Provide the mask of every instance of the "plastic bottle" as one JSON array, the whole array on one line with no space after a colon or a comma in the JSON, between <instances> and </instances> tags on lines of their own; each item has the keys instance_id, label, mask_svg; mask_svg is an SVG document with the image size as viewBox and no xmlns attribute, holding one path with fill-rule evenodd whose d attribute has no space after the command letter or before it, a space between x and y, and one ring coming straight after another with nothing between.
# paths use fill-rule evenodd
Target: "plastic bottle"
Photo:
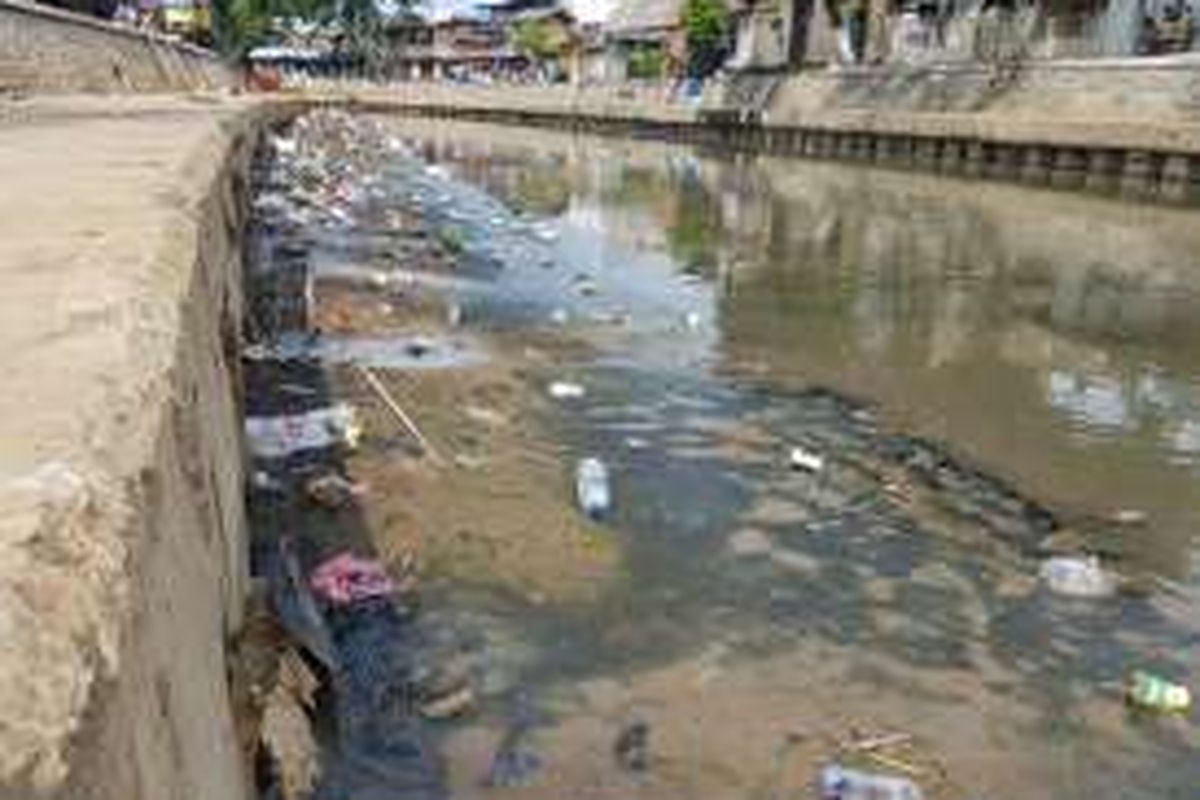
<instances>
[{"instance_id":1,"label":"plastic bottle","mask_svg":"<svg viewBox=\"0 0 1200 800\"><path fill-rule=\"evenodd\" d=\"M1081 557L1071 557L1061 556L1048 559L1041 567L1041 578L1052 591L1061 595L1080 598L1099 598L1111 596L1117 589L1115 578L1103 569L1098 559L1093 556Z\"/></svg>"},{"instance_id":2,"label":"plastic bottle","mask_svg":"<svg viewBox=\"0 0 1200 800\"><path fill-rule=\"evenodd\" d=\"M818 454L798 446L792 448L789 453L789 463L793 469L813 473L819 473L824 470L825 462L823 458Z\"/></svg>"},{"instance_id":3,"label":"plastic bottle","mask_svg":"<svg viewBox=\"0 0 1200 800\"><path fill-rule=\"evenodd\" d=\"M601 461L595 458L587 458L580 461L577 468L576 479L577 498L580 508L590 517L597 520L603 517L611 507L611 494L608 469Z\"/></svg>"},{"instance_id":4,"label":"plastic bottle","mask_svg":"<svg viewBox=\"0 0 1200 800\"><path fill-rule=\"evenodd\" d=\"M922 791L911 781L906 779L846 769L838 765L829 765L821 770L819 782L821 800L923 800Z\"/></svg>"},{"instance_id":5,"label":"plastic bottle","mask_svg":"<svg viewBox=\"0 0 1200 800\"><path fill-rule=\"evenodd\" d=\"M1188 688L1142 670L1135 670L1129 677L1127 688L1127 697L1130 703L1139 707L1165 713L1182 713L1187 711L1191 704L1191 694Z\"/></svg>"}]
</instances>

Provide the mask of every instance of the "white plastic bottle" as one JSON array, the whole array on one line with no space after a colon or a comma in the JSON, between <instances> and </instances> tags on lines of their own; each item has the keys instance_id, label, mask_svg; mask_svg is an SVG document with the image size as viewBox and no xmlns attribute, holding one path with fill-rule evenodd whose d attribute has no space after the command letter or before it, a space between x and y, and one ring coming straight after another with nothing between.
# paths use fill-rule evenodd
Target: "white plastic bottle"
<instances>
[{"instance_id":1,"label":"white plastic bottle","mask_svg":"<svg viewBox=\"0 0 1200 800\"><path fill-rule=\"evenodd\" d=\"M842 768L837 765L829 765L822 769L819 780L821 800L924 800L920 788L908 779L875 774Z\"/></svg>"},{"instance_id":2,"label":"white plastic bottle","mask_svg":"<svg viewBox=\"0 0 1200 800\"><path fill-rule=\"evenodd\" d=\"M593 519L601 519L611 508L611 493L608 469L598 458L587 458L580 461L577 468L576 479L577 500L582 511Z\"/></svg>"}]
</instances>

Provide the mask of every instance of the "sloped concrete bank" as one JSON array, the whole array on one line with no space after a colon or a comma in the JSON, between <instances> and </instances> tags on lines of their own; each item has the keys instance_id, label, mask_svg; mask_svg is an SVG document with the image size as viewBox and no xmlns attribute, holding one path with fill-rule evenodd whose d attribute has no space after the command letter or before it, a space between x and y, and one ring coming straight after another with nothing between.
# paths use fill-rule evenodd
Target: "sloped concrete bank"
<instances>
[{"instance_id":1,"label":"sloped concrete bank","mask_svg":"<svg viewBox=\"0 0 1200 800\"><path fill-rule=\"evenodd\" d=\"M1048 63L1005 72L983 65L928 67L903 72L868 69L842 72L807 72L788 77L748 76L723 87L715 87L695 103L674 102L667 91L610 87L478 87L420 83L352 93L351 100L363 109L559 127L622 135L643 135L788 156L843 160L972 177L1119 194L1132 199L1190 203L1200 200L1200 120L1193 98L1198 65L1189 61L1149 60L1142 62Z\"/></svg>"},{"instance_id":2,"label":"sloped concrete bank","mask_svg":"<svg viewBox=\"0 0 1200 800\"><path fill-rule=\"evenodd\" d=\"M241 310L241 231L245 217L244 176L264 123L288 110L250 102L80 98L69 104L27 105L19 119L0 126L0 171L6 178L0 198L0 273L4 280L0 332L5 371L0 406L0 799L239 800L249 793L245 751L235 734L227 666L230 644L239 633L247 589L247 550L238 392Z\"/></svg>"},{"instance_id":3,"label":"sloped concrete bank","mask_svg":"<svg viewBox=\"0 0 1200 800\"><path fill-rule=\"evenodd\" d=\"M93 92L136 93L219 89L235 85L235 71L207 50L146 32L23 0L0 0L0 92Z\"/></svg>"}]
</instances>

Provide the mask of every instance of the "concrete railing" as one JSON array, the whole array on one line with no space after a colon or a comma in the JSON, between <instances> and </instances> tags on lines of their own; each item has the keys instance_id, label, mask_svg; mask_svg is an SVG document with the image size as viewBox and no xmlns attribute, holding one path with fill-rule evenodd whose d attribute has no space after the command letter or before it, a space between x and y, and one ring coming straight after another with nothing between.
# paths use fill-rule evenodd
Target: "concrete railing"
<instances>
[{"instance_id":1,"label":"concrete railing","mask_svg":"<svg viewBox=\"0 0 1200 800\"><path fill-rule=\"evenodd\" d=\"M93 92L122 92L131 93L217 89L234 85L234 71L207 50L159 36L69 12L17 0L0 0L0 93Z\"/></svg>"}]
</instances>

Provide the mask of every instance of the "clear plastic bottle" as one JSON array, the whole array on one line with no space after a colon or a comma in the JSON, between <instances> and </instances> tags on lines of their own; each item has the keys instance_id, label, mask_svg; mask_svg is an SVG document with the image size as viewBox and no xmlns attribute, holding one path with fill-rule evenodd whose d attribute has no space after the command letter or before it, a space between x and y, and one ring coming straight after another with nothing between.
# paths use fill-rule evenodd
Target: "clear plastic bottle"
<instances>
[{"instance_id":1,"label":"clear plastic bottle","mask_svg":"<svg viewBox=\"0 0 1200 800\"><path fill-rule=\"evenodd\" d=\"M1113 576L1104 570L1097 558L1093 556L1079 557L1058 556L1048 559L1041 567L1040 574L1043 581L1053 592L1064 596L1080 598L1101 598L1110 596L1116 592L1117 584Z\"/></svg>"},{"instance_id":2,"label":"clear plastic bottle","mask_svg":"<svg viewBox=\"0 0 1200 800\"><path fill-rule=\"evenodd\" d=\"M908 779L888 776L847 769L837 765L829 765L822 769L819 780L821 800L923 800L923 795L918 786Z\"/></svg>"},{"instance_id":3,"label":"clear plastic bottle","mask_svg":"<svg viewBox=\"0 0 1200 800\"><path fill-rule=\"evenodd\" d=\"M592 519L601 519L611 508L611 491L607 467L597 458L585 458L578 463L576 478L577 499L581 509Z\"/></svg>"}]
</instances>

